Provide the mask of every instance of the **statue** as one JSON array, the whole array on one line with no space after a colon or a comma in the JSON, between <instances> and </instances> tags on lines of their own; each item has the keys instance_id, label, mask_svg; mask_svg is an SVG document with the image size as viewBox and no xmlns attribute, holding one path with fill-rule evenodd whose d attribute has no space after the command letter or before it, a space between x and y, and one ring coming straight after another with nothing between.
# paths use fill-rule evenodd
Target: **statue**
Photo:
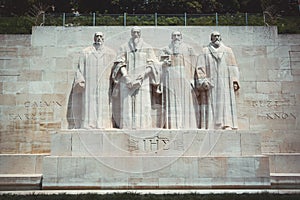
<instances>
[{"instance_id":1,"label":"statue","mask_svg":"<svg viewBox=\"0 0 300 200\"><path fill-rule=\"evenodd\" d=\"M163 118L164 128L169 129L194 129L198 128L197 122L198 116L198 105L196 96L195 91L193 87L196 73L196 56L192 47L184 43L182 37L182 33L178 31L174 31L171 36L172 41L169 45L162 50L161 61L163 61L162 70L162 80L161 87L163 88L162 99L164 117Z\"/></svg>"},{"instance_id":2,"label":"statue","mask_svg":"<svg viewBox=\"0 0 300 200\"><path fill-rule=\"evenodd\" d=\"M74 128L94 129L105 128L112 128L112 121L111 123L112 114L109 95L109 77L113 63L111 62L115 59L116 55L114 51L104 45L104 35L101 31L94 34L94 41L93 45L84 49L80 57L73 85L72 98L72 117L74 120Z\"/></svg>"},{"instance_id":3,"label":"statue","mask_svg":"<svg viewBox=\"0 0 300 200\"><path fill-rule=\"evenodd\" d=\"M151 111L151 102L152 94L151 85L158 85L159 81L159 72L157 68L158 62L153 49L149 44L145 43L141 37L141 30L138 26L131 29L131 38L127 43L121 46L112 73L111 79L113 84L112 89L113 105L114 108L113 115L115 126L124 129L145 129L154 128L153 125Z\"/></svg>"},{"instance_id":4,"label":"statue","mask_svg":"<svg viewBox=\"0 0 300 200\"><path fill-rule=\"evenodd\" d=\"M236 61L232 49L224 45L221 41L221 34L215 31L211 33L211 41L209 45L203 49L205 66L198 71L201 72L200 78L197 82L197 88L202 91L201 94L202 103L201 112L201 116L206 118L202 123L202 128L213 129L238 129L236 107L235 92L239 90L239 73Z\"/></svg>"}]
</instances>

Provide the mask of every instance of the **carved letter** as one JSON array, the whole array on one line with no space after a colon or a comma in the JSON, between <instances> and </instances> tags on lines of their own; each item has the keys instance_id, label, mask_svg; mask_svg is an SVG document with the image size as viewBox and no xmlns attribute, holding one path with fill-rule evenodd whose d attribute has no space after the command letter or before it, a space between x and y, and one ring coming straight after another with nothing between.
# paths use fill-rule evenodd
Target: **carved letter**
<instances>
[{"instance_id":1,"label":"carved letter","mask_svg":"<svg viewBox=\"0 0 300 200\"><path fill-rule=\"evenodd\" d=\"M296 116L292 113L290 113L291 116L295 119L296 119Z\"/></svg>"},{"instance_id":2,"label":"carved letter","mask_svg":"<svg viewBox=\"0 0 300 200\"><path fill-rule=\"evenodd\" d=\"M281 119L280 115L279 115L276 113L274 113L275 118L277 119Z\"/></svg>"},{"instance_id":3,"label":"carved letter","mask_svg":"<svg viewBox=\"0 0 300 200\"><path fill-rule=\"evenodd\" d=\"M267 115L267 119L273 119L275 118L271 116L270 113L265 114Z\"/></svg>"},{"instance_id":4,"label":"carved letter","mask_svg":"<svg viewBox=\"0 0 300 200\"><path fill-rule=\"evenodd\" d=\"M24 105L26 108L30 107L30 101L26 101L24 104Z\"/></svg>"},{"instance_id":5,"label":"carved letter","mask_svg":"<svg viewBox=\"0 0 300 200\"><path fill-rule=\"evenodd\" d=\"M289 115L287 113L283 113L282 115L282 119L284 119L288 118Z\"/></svg>"}]
</instances>

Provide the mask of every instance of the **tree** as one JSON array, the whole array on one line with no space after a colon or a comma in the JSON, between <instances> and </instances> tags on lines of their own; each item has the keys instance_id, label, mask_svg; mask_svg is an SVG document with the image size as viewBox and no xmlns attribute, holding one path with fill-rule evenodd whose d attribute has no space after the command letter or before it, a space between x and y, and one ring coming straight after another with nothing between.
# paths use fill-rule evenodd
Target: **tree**
<instances>
[{"instance_id":1,"label":"tree","mask_svg":"<svg viewBox=\"0 0 300 200\"><path fill-rule=\"evenodd\" d=\"M201 1L202 3L203 9L203 13L213 13L218 12L218 11L220 7L220 5L218 1L216 0L203 0Z\"/></svg>"},{"instance_id":2,"label":"tree","mask_svg":"<svg viewBox=\"0 0 300 200\"><path fill-rule=\"evenodd\" d=\"M240 2L239 4L238 0L218 0L220 6L220 10L217 12L224 13L235 13L239 11L240 7Z\"/></svg>"},{"instance_id":3,"label":"tree","mask_svg":"<svg viewBox=\"0 0 300 200\"><path fill-rule=\"evenodd\" d=\"M1 16L18 16L25 15L30 6L29 1L25 0L2 0L1 3Z\"/></svg>"},{"instance_id":4,"label":"tree","mask_svg":"<svg viewBox=\"0 0 300 200\"><path fill-rule=\"evenodd\" d=\"M261 0L239 0L240 6L240 12L257 13L262 13Z\"/></svg>"},{"instance_id":5,"label":"tree","mask_svg":"<svg viewBox=\"0 0 300 200\"><path fill-rule=\"evenodd\" d=\"M261 0L261 6L263 10L263 11L267 11L271 9L272 7L273 12L277 14L278 15L297 15L297 10L295 6L291 6L291 4L286 0Z\"/></svg>"}]
</instances>

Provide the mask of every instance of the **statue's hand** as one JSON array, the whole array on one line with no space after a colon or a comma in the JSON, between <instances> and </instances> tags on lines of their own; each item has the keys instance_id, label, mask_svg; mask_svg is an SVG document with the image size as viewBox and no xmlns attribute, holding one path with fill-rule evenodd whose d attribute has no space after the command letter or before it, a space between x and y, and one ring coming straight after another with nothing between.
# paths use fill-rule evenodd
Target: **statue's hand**
<instances>
[{"instance_id":1,"label":"statue's hand","mask_svg":"<svg viewBox=\"0 0 300 200\"><path fill-rule=\"evenodd\" d=\"M125 83L130 90L132 87L132 81L130 77L126 75L125 77L124 75L124 79Z\"/></svg>"},{"instance_id":2,"label":"statue's hand","mask_svg":"<svg viewBox=\"0 0 300 200\"><path fill-rule=\"evenodd\" d=\"M233 84L234 91L236 91L240 89L240 87L238 83L239 82L234 81Z\"/></svg>"},{"instance_id":3,"label":"statue's hand","mask_svg":"<svg viewBox=\"0 0 300 200\"><path fill-rule=\"evenodd\" d=\"M86 82L82 81L78 83L78 86L82 88L85 88L85 83Z\"/></svg>"},{"instance_id":4,"label":"statue's hand","mask_svg":"<svg viewBox=\"0 0 300 200\"><path fill-rule=\"evenodd\" d=\"M212 86L209 81L205 80L202 84L202 88L205 90L209 90L211 87Z\"/></svg>"},{"instance_id":5,"label":"statue's hand","mask_svg":"<svg viewBox=\"0 0 300 200\"><path fill-rule=\"evenodd\" d=\"M140 88L142 84L143 80L141 79L136 79L136 80L132 82L132 88L130 89L136 90Z\"/></svg>"},{"instance_id":6,"label":"statue's hand","mask_svg":"<svg viewBox=\"0 0 300 200\"><path fill-rule=\"evenodd\" d=\"M213 83L212 85L208 80L204 78L205 79L200 79L196 80L196 88L199 90L208 90L212 88L213 87Z\"/></svg>"},{"instance_id":7,"label":"statue's hand","mask_svg":"<svg viewBox=\"0 0 300 200\"><path fill-rule=\"evenodd\" d=\"M169 59L165 59L163 62L163 66L171 66L171 61Z\"/></svg>"},{"instance_id":8,"label":"statue's hand","mask_svg":"<svg viewBox=\"0 0 300 200\"><path fill-rule=\"evenodd\" d=\"M81 81L77 83L74 85L74 92L76 93L80 93L84 91L85 87L85 82L83 81Z\"/></svg>"},{"instance_id":9,"label":"statue's hand","mask_svg":"<svg viewBox=\"0 0 300 200\"><path fill-rule=\"evenodd\" d=\"M170 57L169 55L162 55L160 58L161 63L162 61L162 66L171 66L171 62Z\"/></svg>"}]
</instances>

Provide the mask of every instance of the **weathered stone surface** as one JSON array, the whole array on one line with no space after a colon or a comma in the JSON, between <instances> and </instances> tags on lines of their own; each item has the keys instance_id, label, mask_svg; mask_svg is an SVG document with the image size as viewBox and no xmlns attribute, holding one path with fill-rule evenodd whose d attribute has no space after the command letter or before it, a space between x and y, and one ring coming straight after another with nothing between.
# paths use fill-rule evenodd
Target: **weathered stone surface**
<instances>
[{"instance_id":1,"label":"weathered stone surface","mask_svg":"<svg viewBox=\"0 0 300 200\"><path fill-rule=\"evenodd\" d=\"M300 136L298 131L282 131L278 130L276 131L272 131L268 130L261 133L262 140L261 147L262 153L266 154L271 153L275 154L286 153L299 153L300 151Z\"/></svg>"},{"instance_id":2,"label":"weathered stone surface","mask_svg":"<svg viewBox=\"0 0 300 200\"><path fill-rule=\"evenodd\" d=\"M247 131L216 131L194 130L185 131L185 132L178 130L159 130L146 133L143 131L127 131L113 130L109 131L87 130L77 129L79 130L69 130L56 132L52 134L51 149L51 156L107 156L137 156L141 155L148 156L190 156L236 156L259 155L261 154L261 137L259 132Z\"/></svg>"},{"instance_id":3,"label":"weathered stone surface","mask_svg":"<svg viewBox=\"0 0 300 200\"><path fill-rule=\"evenodd\" d=\"M179 187L188 185L198 187L215 187L232 184L247 186L260 184L269 187L270 181L266 171L270 158L270 171L275 173L273 182L280 184L286 181L297 184L297 179L286 174L299 174L298 166L300 117L299 65L300 35L277 35L277 27L182 27L142 27L143 38L153 46L156 53L170 42L170 33L175 30L181 31L185 41L197 50L208 44L211 31L216 30L222 34L223 41L234 50L240 73L240 89L236 97L238 114L238 122L240 130L231 132L219 132L198 130L194 133L184 130L165 132L161 130L137 132L128 134L118 130L84 131L74 133L57 131L67 127L67 109L72 85L80 51L90 45L94 32L101 31L105 33L106 45L116 50L127 40L131 27L33 27L33 35L0 35L0 153L0 174L28 173L44 173L40 164L33 166L34 161L25 156L32 154L52 153L52 157L45 159L47 176L45 187L57 186L53 182L60 186L75 186L82 181L80 186L101 187ZM133 173L129 175L118 170L122 166L137 172L148 171L142 175ZM3 154L19 154L9 160L1 158ZM253 156L262 154L268 155L269 159ZM143 159L134 160L128 156L138 156ZM63 170L56 167L73 166ZM111 175L102 178L103 172ZM104 158L99 160L92 158L93 156ZM80 170L86 170L87 174L81 174ZM121 159L112 156L126 156ZM242 177L234 177L237 172ZM60 176L55 177L58 171ZM50 132L54 132L51 138ZM35 162L41 164L41 160Z\"/></svg>"},{"instance_id":4,"label":"weathered stone surface","mask_svg":"<svg viewBox=\"0 0 300 200\"><path fill-rule=\"evenodd\" d=\"M176 159L169 157L143 157L139 156L131 157L126 156L106 157L59 157L51 156L44 159L43 189L47 189L62 188L66 187L71 188L141 188L193 188L236 187L248 188L255 187L266 187L270 186L268 161L268 157L196 157L184 156Z\"/></svg>"},{"instance_id":5,"label":"weathered stone surface","mask_svg":"<svg viewBox=\"0 0 300 200\"><path fill-rule=\"evenodd\" d=\"M300 154L298 153L282 153L280 154L272 154L266 155L269 157L270 173L300 173L300 167L299 169L300 163Z\"/></svg>"},{"instance_id":6,"label":"weathered stone surface","mask_svg":"<svg viewBox=\"0 0 300 200\"><path fill-rule=\"evenodd\" d=\"M41 189L42 178L42 174L25 174L27 175L21 174L0 174L0 191L3 190L9 191L16 190L37 190Z\"/></svg>"},{"instance_id":7,"label":"weathered stone surface","mask_svg":"<svg viewBox=\"0 0 300 200\"><path fill-rule=\"evenodd\" d=\"M18 76L18 81L30 82L31 81L41 81L42 79L42 70L20 70L22 71L18 71L20 72L20 76Z\"/></svg>"},{"instance_id":8,"label":"weathered stone surface","mask_svg":"<svg viewBox=\"0 0 300 200\"><path fill-rule=\"evenodd\" d=\"M30 46L31 42L31 35L21 34L4 34L0 36L0 46L4 47L13 46L11 47L20 46Z\"/></svg>"},{"instance_id":9,"label":"weathered stone surface","mask_svg":"<svg viewBox=\"0 0 300 200\"><path fill-rule=\"evenodd\" d=\"M10 154L1 154L0 157L0 174L42 174L43 166L43 158L47 155L35 154L20 154L16 155Z\"/></svg>"}]
</instances>

